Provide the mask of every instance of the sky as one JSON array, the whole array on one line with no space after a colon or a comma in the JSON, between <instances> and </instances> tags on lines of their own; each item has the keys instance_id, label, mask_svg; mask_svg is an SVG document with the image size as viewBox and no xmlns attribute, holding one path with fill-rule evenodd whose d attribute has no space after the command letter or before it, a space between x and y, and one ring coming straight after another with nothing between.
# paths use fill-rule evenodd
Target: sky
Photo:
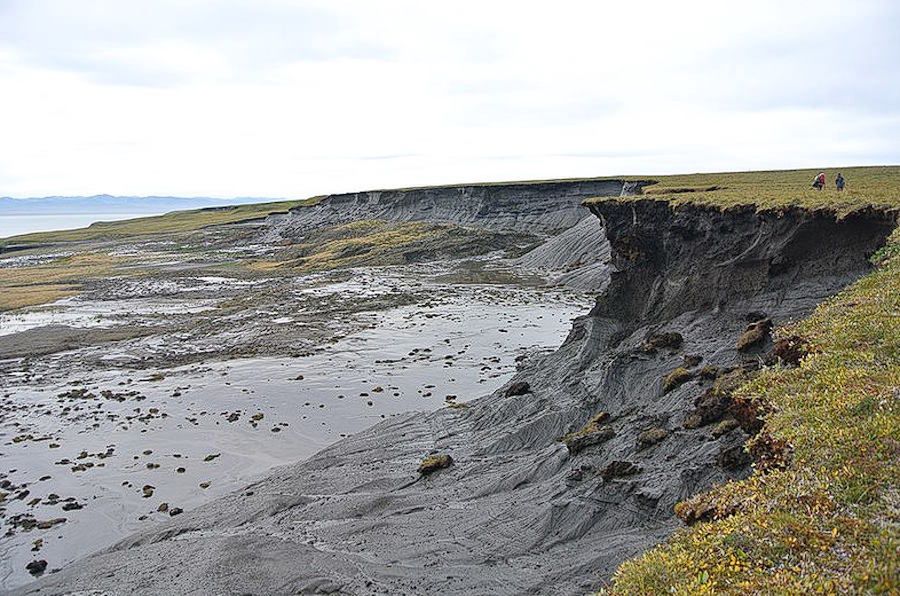
<instances>
[{"instance_id":1,"label":"sky","mask_svg":"<svg viewBox=\"0 0 900 596\"><path fill-rule=\"evenodd\" d=\"M900 3L893 0L620 1L552 2L311 0L0 0L0 197L87 194L304 197L322 193L458 182L900 163Z\"/></svg>"}]
</instances>

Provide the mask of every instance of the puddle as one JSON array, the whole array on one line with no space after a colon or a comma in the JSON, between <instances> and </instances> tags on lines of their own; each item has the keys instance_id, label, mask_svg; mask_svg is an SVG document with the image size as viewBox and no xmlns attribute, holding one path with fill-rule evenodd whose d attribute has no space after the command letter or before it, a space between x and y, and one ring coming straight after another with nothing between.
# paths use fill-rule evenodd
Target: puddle
<instances>
[{"instance_id":1,"label":"puddle","mask_svg":"<svg viewBox=\"0 0 900 596\"><path fill-rule=\"evenodd\" d=\"M0 313L0 336L13 334L44 326L57 325L79 328L106 328L126 323L135 324L140 317L146 318L169 315L204 312L215 308L216 300L136 299L128 299L101 301L84 299L74 297L63 299L48 305L21 312L7 313Z\"/></svg>"}]
</instances>

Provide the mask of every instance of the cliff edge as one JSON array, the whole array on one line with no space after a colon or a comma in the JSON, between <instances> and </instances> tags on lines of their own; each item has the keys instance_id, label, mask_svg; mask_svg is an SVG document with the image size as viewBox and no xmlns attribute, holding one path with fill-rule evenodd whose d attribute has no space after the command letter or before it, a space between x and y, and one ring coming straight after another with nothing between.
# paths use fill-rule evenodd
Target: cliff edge
<instances>
[{"instance_id":1,"label":"cliff edge","mask_svg":"<svg viewBox=\"0 0 900 596\"><path fill-rule=\"evenodd\" d=\"M395 418L333 445L307 461L284 468L262 481L180 517L170 524L137 535L22 589L19 593L62 594L91 588L113 593L419 593L578 594L603 587L623 561L662 541L683 523L674 516L675 505L724 481L750 477L752 460L743 445L762 428L761 414L734 391L779 358L771 329L809 315L817 305L871 270L870 256L882 247L896 225L896 212L868 208L840 217L831 212L802 209L759 210L751 205L724 209L649 199L621 200L613 198L590 204L590 211L603 225L613 261L610 282L589 314L577 320L566 342L554 353L525 360L514 380L498 392L456 408Z\"/></svg>"}]
</instances>

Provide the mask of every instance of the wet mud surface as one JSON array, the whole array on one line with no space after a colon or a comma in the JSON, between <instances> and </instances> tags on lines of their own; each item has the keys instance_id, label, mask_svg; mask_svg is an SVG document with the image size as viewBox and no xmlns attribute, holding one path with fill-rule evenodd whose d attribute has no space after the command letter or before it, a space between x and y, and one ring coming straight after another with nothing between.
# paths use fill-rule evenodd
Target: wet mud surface
<instances>
[{"instance_id":1,"label":"wet mud surface","mask_svg":"<svg viewBox=\"0 0 900 596\"><path fill-rule=\"evenodd\" d=\"M232 274L183 267L181 260L148 250L152 273L93 281L82 294L43 306L0 314L0 587L9 589L33 579L26 566L34 560L48 560L47 573L124 538L242 487L278 466L303 460L335 441L400 414L458 407L503 385L523 361L562 343L574 318L589 309L587 294L535 286L539 279L506 269L496 257L295 275ZM42 260L37 256L6 258L6 266Z\"/></svg>"},{"instance_id":2,"label":"wet mud surface","mask_svg":"<svg viewBox=\"0 0 900 596\"><path fill-rule=\"evenodd\" d=\"M597 228L561 217L545 217L543 200L522 226L552 220L573 225L518 261L525 268L550 265L596 293L588 313L577 318L557 350L539 350L515 363L520 348L539 346L537 340L504 343L566 311L547 289L483 286L489 266L430 271L431 283L412 280L413 301L400 304L376 289L366 309L345 301L347 315L318 320L315 305L297 296L297 314L310 330L337 330L335 347L380 331L390 337L376 358L357 370L339 355L277 330L280 324L257 316L289 317L258 290L258 314L242 319L237 309L236 336L230 336L211 313L192 314L203 333L181 327L187 345L206 346L211 355L249 341L251 350L282 350L272 373L253 358L247 370L235 361L227 376L212 382L173 377L165 391L189 404L171 414L207 430L229 425L258 438L319 426L333 410L350 408L331 429L331 438L352 430L346 421L365 415L378 424L342 438L306 459L270 470L259 480L192 509L166 494L166 510L148 514L160 520L55 573L57 562L37 556L31 571L44 577L14 593L66 594L79 589L106 593L299 594L585 594L603 588L621 562L659 543L680 525L673 505L714 485L752 473L745 442L759 430L759 420L741 407L731 385L756 374L773 356L772 328L808 315L816 305L870 270L869 258L896 226L896 215L872 211L837 219L829 213L672 206L649 200L590 204L603 236L590 241ZM455 195L433 197L429 190L404 193L384 203L384 212L406 222L438 211L448 218L483 217L505 227L516 223L514 189L496 188L477 202L478 210L458 212ZM240 454L173 443L153 454L115 447L129 465L159 464L154 473L191 475L190 486ZM286 419L279 409L254 400L268 394L262 378L300 392L304 382L323 384L299 399L300 423ZM314 212L286 216L273 230L286 241L342 210L327 203ZM154 352L143 337L116 343L118 354L132 355L132 374L154 375ZM8 373L35 388L57 378L47 356ZM163 493L143 468L127 494L150 510ZM358 280L346 276L320 284L325 313L353 290L328 291L328 283L353 284ZM350 211L369 214L385 196L343 197ZM49 536L67 526L55 511L30 524ZM111 458L106 441L98 441L81 459L103 462ZM406 414L388 407L395 391L399 400L431 405ZM129 360L103 360L98 349L62 369ZM306 358L328 367L328 373L304 373L294 365ZM222 386L225 378L253 376L256 386ZM213 387L215 410L190 396ZM32 437L3 448L32 443L54 430L37 428ZM340 388L328 384L339 368L350 372ZM161 349L178 356L178 342L163 340ZM463 405L437 408L451 394ZM503 296L542 296L524 304ZM360 247L342 243L341 260ZM469 401L465 383L482 396ZM241 296L228 295L214 313ZM463 279L480 279L479 285L459 286ZM485 343L465 336L485 332ZM75 446L63 457L82 456ZM175 463L175 450L190 463ZM394 374L412 373L409 383ZM439 286L455 287L448 297Z\"/></svg>"}]
</instances>

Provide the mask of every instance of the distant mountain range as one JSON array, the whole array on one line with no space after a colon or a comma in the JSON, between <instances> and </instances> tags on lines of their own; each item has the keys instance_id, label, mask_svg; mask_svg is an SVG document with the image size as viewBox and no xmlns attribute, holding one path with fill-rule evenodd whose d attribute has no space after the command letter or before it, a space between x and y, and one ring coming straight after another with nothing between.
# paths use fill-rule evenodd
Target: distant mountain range
<instances>
[{"instance_id":1,"label":"distant mountain range","mask_svg":"<svg viewBox=\"0 0 900 596\"><path fill-rule=\"evenodd\" d=\"M34 198L20 198L0 197L0 215L31 215L100 214L156 214L169 211L201 208L205 207L265 202L279 199L252 197L244 197L225 199L208 197L130 196L95 195L93 196L57 196Z\"/></svg>"}]
</instances>

